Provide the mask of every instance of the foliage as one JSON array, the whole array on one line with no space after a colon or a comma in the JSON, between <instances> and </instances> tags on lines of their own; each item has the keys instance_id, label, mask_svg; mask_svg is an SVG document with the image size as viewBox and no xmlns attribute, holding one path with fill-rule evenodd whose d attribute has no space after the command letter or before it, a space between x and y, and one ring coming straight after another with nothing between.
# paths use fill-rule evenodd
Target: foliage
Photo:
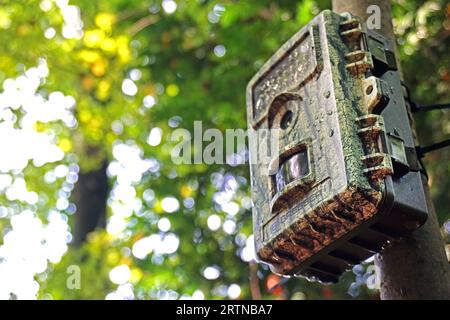
<instances>
[{"instance_id":1,"label":"foliage","mask_svg":"<svg viewBox=\"0 0 450 320\"><path fill-rule=\"evenodd\" d=\"M411 91L413 100L422 105L441 103L448 103L450 99L450 77L448 49L450 45L450 7L447 1L428 1L424 3L420 1L400 1L393 9L395 29L400 47L402 66L404 70L405 80ZM449 202L448 190L450 186L449 179L438 179L448 176L450 168L447 161L450 156L449 148L427 155L424 160L429 176L429 183L438 215L438 219L442 223L450 218L450 214L448 210ZM450 134L449 122L450 118L449 113L445 111L436 111L426 114L420 114L416 117L419 141L423 145L428 145L449 138Z\"/></svg>"}]
</instances>

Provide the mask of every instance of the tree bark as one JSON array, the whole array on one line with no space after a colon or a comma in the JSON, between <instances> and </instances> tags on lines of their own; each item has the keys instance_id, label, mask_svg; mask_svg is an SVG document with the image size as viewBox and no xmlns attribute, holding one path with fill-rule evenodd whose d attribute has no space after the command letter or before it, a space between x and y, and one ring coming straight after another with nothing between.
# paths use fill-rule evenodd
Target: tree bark
<instances>
[{"instance_id":1,"label":"tree bark","mask_svg":"<svg viewBox=\"0 0 450 320\"><path fill-rule=\"evenodd\" d=\"M79 174L78 181L75 186L74 195L75 204L77 208L74 219L74 223L73 242L74 246L78 247L85 241L88 234L98 228L105 228L106 224L106 207L108 191L108 180L106 172L107 166L106 160L98 169L82 173Z\"/></svg>"},{"instance_id":2,"label":"tree bark","mask_svg":"<svg viewBox=\"0 0 450 320\"><path fill-rule=\"evenodd\" d=\"M393 243L381 253L376 256L376 264L380 273L381 284L381 299L450 299L450 270L438 224L435 210L431 200L427 183L424 176L424 182L429 210L429 216L427 221L423 226L401 241ZM349 12L365 20L373 13L366 10L371 5L377 5L381 10L381 30L376 30L390 38L395 45L395 38L393 30L391 11L391 4L389 0L332 0L333 10L337 12ZM411 117L411 124L414 129Z\"/></svg>"}]
</instances>

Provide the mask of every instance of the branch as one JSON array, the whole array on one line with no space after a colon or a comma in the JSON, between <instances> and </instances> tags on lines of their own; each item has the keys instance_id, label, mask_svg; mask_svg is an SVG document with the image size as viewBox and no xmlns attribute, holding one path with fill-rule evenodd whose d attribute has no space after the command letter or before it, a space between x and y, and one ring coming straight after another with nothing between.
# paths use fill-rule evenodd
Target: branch
<instances>
[{"instance_id":1,"label":"branch","mask_svg":"<svg viewBox=\"0 0 450 320\"><path fill-rule=\"evenodd\" d=\"M149 16L144 17L139 20L130 27L127 32L132 36L136 35L137 33L141 31L145 28L154 24L159 20L158 16L153 15L149 15Z\"/></svg>"},{"instance_id":2,"label":"branch","mask_svg":"<svg viewBox=\"0 0 450 320\"><path fill-rule=\"evenodd\" d=\"M257 273L258 271L258 266L255 262L251 262L249 263L250 283L250 287L251 295L253 300L260 300L261 298L261 294L259 285L259 281Z\"/></svg>"}]
</instances>

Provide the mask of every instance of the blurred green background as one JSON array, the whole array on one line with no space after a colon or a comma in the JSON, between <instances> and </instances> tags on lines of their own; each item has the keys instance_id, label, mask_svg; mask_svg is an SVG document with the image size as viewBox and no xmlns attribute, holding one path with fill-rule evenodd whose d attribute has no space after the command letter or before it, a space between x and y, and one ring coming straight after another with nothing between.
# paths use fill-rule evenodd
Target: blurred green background
<instances>
[{"instance_id":1,"label":"blurred green background","mask_svg":"<svg viewBox=\"0 0 450 320\"><path fill-rule=\"evenodd\" d=\"M378 293L373 261L357 266L336 285L326 286L300 279L281 279L254 262L248 166L241 164L247 155L241 151L228 155L229 165L174 165L169 156L174 144L169 137L178 127L193 130L194 120L202 120L203 129L246 128L245 88L248 81L277 48L320 11L331 8L330 1L244 1L172 0L154 1L130 0L90 1L46 0L40 1L2 0L0 9L0 155L0 299L177 299L181 298L230 299L258 298L297 299L378 299ZM405 78L415 101L425 104L450 101L450 5L445 1L398 0L393 2L394 23ZM427 155L425 161L443 235L448 238L449 224L450 153L448 149ZM450 114L444 110L415 116L421 143L426 145L450 137ZM80 288L72 286L73 267L80 272Z\"/></svg>"}]
</instances>

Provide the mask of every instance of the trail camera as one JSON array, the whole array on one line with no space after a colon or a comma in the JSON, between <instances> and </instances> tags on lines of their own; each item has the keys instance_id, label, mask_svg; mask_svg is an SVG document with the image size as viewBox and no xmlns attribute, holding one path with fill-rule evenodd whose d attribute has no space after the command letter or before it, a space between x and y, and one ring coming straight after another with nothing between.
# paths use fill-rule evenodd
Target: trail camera
<instances>
[{"instance_id":1,"label":"trail camera","mask_svg":"<svg viewBox=\"0 0 450 320\"><path fill-rule=\"evenodd\" d=\"M270 265L273 272L283 275L299 275L325 282L336 282L344 271L382 250L388 242L420 227L427 219L427 208L418 161L405 103L404 92L397 68L393 49L389 41L378 33L368 30L361 20L348 14L339 15L330 11L324 11L292 37L262 68L249 83L247 90L247 109L249 128L257 133L267 131L266 135L250 134L250 145L259 145L251 151L251 164L254 234L258 259ZM268 151L270 161L262 163L254 153ZM275 136L277 140L276 149L271 142Z\"/></svg>"}]
</instances>

